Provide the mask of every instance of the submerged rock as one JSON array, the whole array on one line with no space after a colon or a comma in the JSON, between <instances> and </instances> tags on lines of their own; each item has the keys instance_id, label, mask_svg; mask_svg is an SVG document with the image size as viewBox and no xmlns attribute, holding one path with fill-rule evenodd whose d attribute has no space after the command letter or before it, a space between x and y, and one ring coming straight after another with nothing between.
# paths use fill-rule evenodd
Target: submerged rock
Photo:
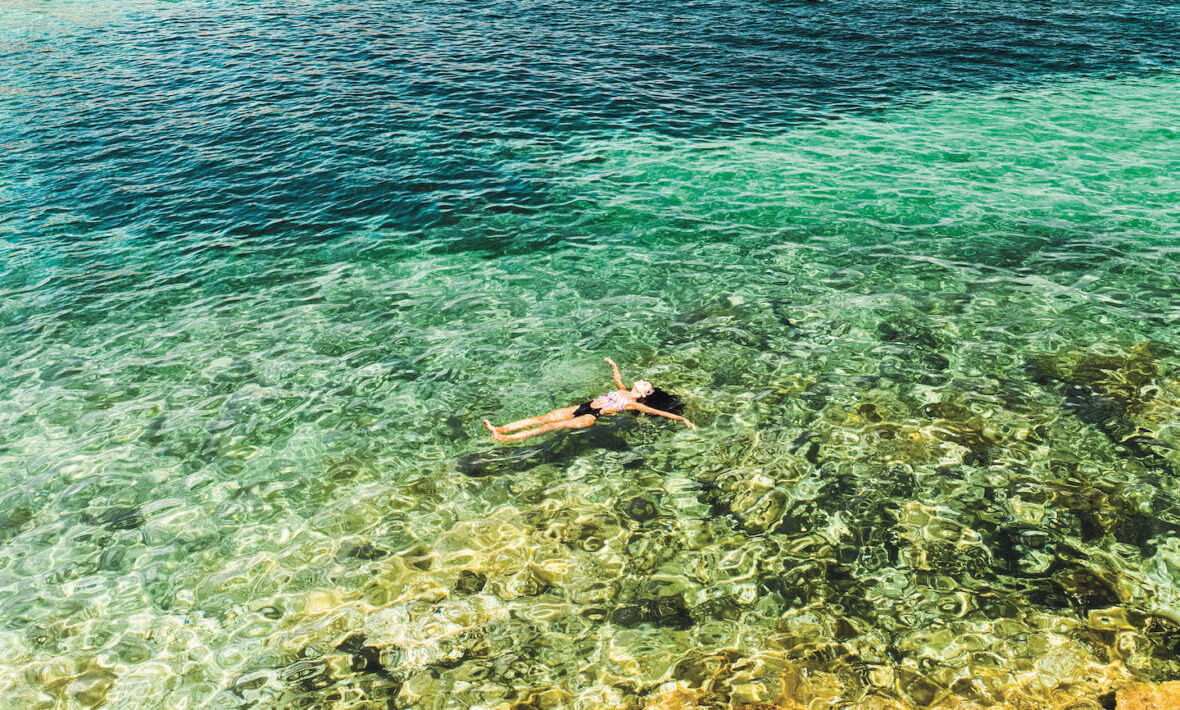
<instances>
[{"instance_id":1,"label":"submerged rock","mask_svg":"<svg viewBox=\"0 0 1180 710\"><path fill-rule=\"evenodd\" d=\"M1036 380L1047 383L1057 383L1066 399L1065 408L1084 422L1095 426L1112 437L1123 438L1134 433L1134 426L1128 417L1138 412L1153 396L1152 388L1146 387L1159 375L1159 366L1151 347L1146 343L1140 343L1122 352L1107 354L1090 351L1072 351L1034 357L1031 363Z\"/></svg>"},{"instance_id":2,"label":"submerged rock","mask_svg":"<svg viewBox=\"0 0 1180 710\"><path fill-rule=\"evenodd\" d=\"M1110 354L1097 353L1092 351L1073 351L1035 357L1032 364L1037 377L1088 388L1097 395L1112 399L1126 407L1136 406L1151 395L1142 392L1142 388L1154 380L1159 373L1159 366L1155 352L1160 346L1147 343L1139 343L1123 351Z\"/></svg>"},{"instance_id":3,"label":"submerged rock","mask_svg":"<svg viewBox=\"0 0 1180 710\"><path fill-rule=\"evenodd\" d=\"M1140 462L1146 467L1174 475L1180 467L1180 437L1175 426L1175 413L1180 407L1180 383L1162 358L1172 354L1167 346L1154 342L1143 342L1112 352L1072 351L1035 357L1031 363L1035 379L1041 383L1051 385L1065 399L1064 408L1080 420L1101 432L1114 443L1117 455Z\"/></svg>"},{"instance_id":4,"label":"submerged rock","mask_svg":"<svg viewBox=\"0 0 1180 710\"><path fill-rule=\"evenodd\" d=\"M659 509L657 503L646 497L641 496L637 496L628 500L621 504L621 511L626 517L639 523L644 523L656 518L659 514Z\"/></svg>"},{"instance_id":5,"label":"submerged rock","mask_svg":"<svg viewBox=\"0 0 1180 710\"><path fill-rule=\"evenodd\" d=\"M1173 710L1180 707L1180 680L1153 685L1142 683L1133 683L1123 687L1116 693L1116 706L1118 710Z\"/></svg>"},{"instance_id":6,"label":"submerged rock","mask_svg":"<svg viewBox=\"0 0 1180 710\"><path fill-rule=\"evenodd\" d=\"M88 708L96 708L105 704L107 700L107 694L114 682L111 672L104 670L90 670L79 675L72 680L66 690L66 694L75 705Z\"/></svg>"},{"instance_id":7,"label":"submerged rock","mask_svg":"<svg viewBox=\"0 0 1180 710\"><path fill-rule=\"evenodd\" d=\"M901 314L881 322L876 329L885 342L899 342L926 350L934 350L943 345L942 340L927 323L925 318L918 314Z\"/></svg>"},{"instance_id":8,"label":"submerged rock","mask_svg":"<svg viewBox=\"0 0 1180 710\"><path fill-rule=\"evenodd\" d=\"M688 687L683 682L673 684L647 700L644 710L694 710L701 708L708 707L708 703L704 693L700 690Z\"/></svg>"},{"instance_id":9,"label":"submerged rock","mask_svg":"<svg viewBox=\"0 0 1180 710\"><path fill-rule=\"evenodd\" d=\"M454 586L454 591L456 594L463 595L475 594L483 590L487 582L487 575L483 573L465 569L460 571Z\"/></svg>"}]
</instances>

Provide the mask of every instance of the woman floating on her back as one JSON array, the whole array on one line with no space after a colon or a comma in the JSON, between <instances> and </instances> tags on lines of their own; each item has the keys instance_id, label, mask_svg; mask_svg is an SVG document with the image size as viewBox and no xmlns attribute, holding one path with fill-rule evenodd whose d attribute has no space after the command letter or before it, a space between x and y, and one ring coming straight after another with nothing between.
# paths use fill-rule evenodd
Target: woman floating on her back
<instances>
[{"instance_id":1,"label":"woman floating on her back","mask_svg":"<svg viewBox=\"0 0 1180 710\"><path fill-rule=\"evenodd\" d=\"M625 387L618 366L609 358L604 360L611 365L617 390L609 392L579 406L558 409L543 415L520 420L498 427L493 426L487 419L483 423L497 441L519 440L558 429L590 427L600 415L632 410L684 422L687 427L695 430L696 426L684 417L647 406L643 401L657 391L649 382L640 380L634 382L630 390ZM514 431L519 433L505 435Z\"/></svg>"}]
</instances>

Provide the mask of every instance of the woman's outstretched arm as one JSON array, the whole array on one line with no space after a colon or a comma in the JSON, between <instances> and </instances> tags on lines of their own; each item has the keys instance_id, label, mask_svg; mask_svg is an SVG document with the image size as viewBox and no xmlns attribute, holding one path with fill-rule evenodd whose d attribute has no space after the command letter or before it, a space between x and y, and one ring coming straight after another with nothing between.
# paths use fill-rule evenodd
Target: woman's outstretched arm
<instances>
[{"instance_id":1,"label":"woman's outstretched arm","mask_svg":"<svg viewBox=\"0 0 1180 710\"><path fill-rule=\"evenodd\" d=\"M618 389L624 391L629 389L624 384L619 369L615 363L611 358L604 358L607 363L611 365L613 373L613 377Z\"/></svg>"},{"instance_id":2,"label":"woman's outstretched arm","mask_svg":"<svg viewBox=\"0 0 1180 710\"><path fill-rule=\"evenodd\" d=\"M636 402L625 405L625 409L631 410L635 410L649 414L684 422L688 428L696 430L696 426L684 417L650 407L640 403Z\"/></svg>"}]
</instances>

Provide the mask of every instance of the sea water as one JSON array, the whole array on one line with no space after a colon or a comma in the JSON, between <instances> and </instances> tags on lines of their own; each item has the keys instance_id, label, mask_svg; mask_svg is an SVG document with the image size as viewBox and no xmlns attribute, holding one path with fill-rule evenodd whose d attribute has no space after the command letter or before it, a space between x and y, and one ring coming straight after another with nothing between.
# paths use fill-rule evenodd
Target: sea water
<instances>
[{"instance_id":1,"label":"sea water","mask_svg":"<svg viewBox=\"0 0 1180 710\"><path fill-rule=\"evenodd\" d=\"M577 3L49 2L0 5L0 688L11 708L737 707L759 703L789 707L1102 707L1100 697L1132 681L1168 681L1180 675L1180 355L1180 81L1176 3L935 3ZM612 386L605 358L679 396L697 432L673 421L618 415L581 430L498 446L483 428L585 401Z\"/></svg>"}]
</instances>

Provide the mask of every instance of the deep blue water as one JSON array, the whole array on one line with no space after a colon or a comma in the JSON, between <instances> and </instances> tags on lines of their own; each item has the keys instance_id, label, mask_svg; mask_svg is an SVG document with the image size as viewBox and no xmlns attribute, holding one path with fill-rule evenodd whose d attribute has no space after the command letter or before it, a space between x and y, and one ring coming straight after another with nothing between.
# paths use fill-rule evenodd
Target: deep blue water
<instances>
[{"instance_id":1,"label":"deep blue water","mask_svg":"<svg viewBox=\"0 0 1180 710\"><path fill-rule=\"evenodd\" d=\"M74 8L69 2L23 3L5 10L0 101L7 116L0 131L9 197L0 219L10 238L61 236L117 228L160 239L179 231L258 238L337 236L362 224L412 229L445 223L477 206L528 210L545 198L534 176L503 169L486 148L488 141L521 138L564 143L572 136L622 130L649 130L679 136L745 135L876 108L926 92L1034 83L1041 77L1067 75L1115 76L1175 66L1180 55L1180 6L1175 2L881 2L656 3L516 2L204 2L101 4L75 20L53 18Z\"/></svg>"}]
</instances>

